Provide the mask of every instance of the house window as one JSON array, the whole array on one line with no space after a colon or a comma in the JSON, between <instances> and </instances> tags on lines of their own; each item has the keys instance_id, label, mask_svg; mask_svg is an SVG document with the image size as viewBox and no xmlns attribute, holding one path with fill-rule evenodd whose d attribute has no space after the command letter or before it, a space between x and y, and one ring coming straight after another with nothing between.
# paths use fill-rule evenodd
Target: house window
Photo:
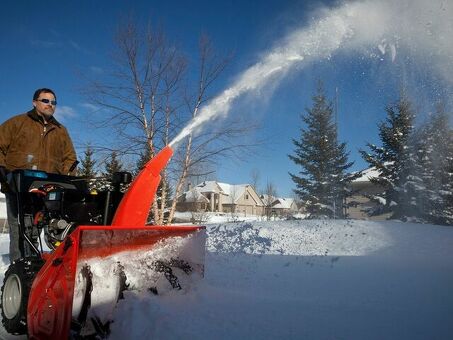
<instances>
[{"instance_id":1,"label":"house window","mask_svg":"<svg viewBox=\"0 0 453 340\"><path fill-rule=\"evenodd\" d=\"M247 193L245 196L246 201L249 197L249 195Z\"/></svg>"}]
</instances>

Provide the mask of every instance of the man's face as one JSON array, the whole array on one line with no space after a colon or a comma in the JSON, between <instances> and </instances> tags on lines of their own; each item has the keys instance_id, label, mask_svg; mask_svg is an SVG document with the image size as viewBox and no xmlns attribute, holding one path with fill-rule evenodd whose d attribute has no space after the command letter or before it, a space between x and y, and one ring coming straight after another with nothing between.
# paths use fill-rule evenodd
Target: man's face
<instances>
[{"instance_id":1,"label":"man's face","mask_svg":"<svg viewBox=\"0 0 453 340\"><path fill-rule=\"evenodd\" d=\"M37 113L47 119L51 117L54 113L55 112L56 104L52 106L52 102L54 102L55 104L56 99L52 93L47 93L41 92L37 100L33 100L33 105L36 109ZM49 101L46 103L42 102L42 100Z\"/></svg>"}]
</instances>

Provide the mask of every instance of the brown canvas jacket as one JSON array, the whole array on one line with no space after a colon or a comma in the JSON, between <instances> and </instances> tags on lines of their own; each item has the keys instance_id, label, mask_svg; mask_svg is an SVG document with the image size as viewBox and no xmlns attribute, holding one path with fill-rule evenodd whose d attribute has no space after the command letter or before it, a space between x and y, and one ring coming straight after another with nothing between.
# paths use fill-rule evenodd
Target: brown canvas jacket
<instances>
[{"instance_id":1,"label":"brown canvas jacket","mask_svg":"<svg viewBox=\"0 0 453 340\"><path fill-rule=\"evenodd\" d=\"M53 173L68 174L70 168L76 160L76 154L73 145L66 128L52 117L46 126L42 119L34 109L28 112L11 118L5 122L0 127L0 165L5 166L8 170L21 169L36 169Z\"/></svg>"}]
</instances>

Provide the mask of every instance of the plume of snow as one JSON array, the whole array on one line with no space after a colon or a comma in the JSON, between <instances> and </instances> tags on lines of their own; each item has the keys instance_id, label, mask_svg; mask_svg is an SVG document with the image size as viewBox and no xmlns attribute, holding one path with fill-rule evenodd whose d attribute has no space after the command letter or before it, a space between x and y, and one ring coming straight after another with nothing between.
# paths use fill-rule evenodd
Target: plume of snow
<instances>
[{"instance_id":1,"label":"plume of snow","mask_svg":"<svg viewBox=\"0 0 453 340\"><path fill-rule=\"evenodd\" d=\"M191 134L196 134L202 127L204 123L214 118L221 118L228 114L235 99L246 93L258 93L266 85L270 83L275 84L297 65L298 69L324 58L328 58L339 49L346 49L353 52L362 52L372 47L376 48L383 54L388 52L393 62L397 57L397 48L410 50L418 55L431 57L441 75L446 77L453 72L453 45L449 40L453 34L453 5L444 1L405 0L397 2L389 0L383 1L370 1L348 2L334 9L320 9L316 15L318 19L307 27L297 29L281 41L254 65L244 71L230 86L211 101L207 106L203 107L187 126L178 134L170 144L174 149L183 138Z\"/></svg>"}]
</instances>

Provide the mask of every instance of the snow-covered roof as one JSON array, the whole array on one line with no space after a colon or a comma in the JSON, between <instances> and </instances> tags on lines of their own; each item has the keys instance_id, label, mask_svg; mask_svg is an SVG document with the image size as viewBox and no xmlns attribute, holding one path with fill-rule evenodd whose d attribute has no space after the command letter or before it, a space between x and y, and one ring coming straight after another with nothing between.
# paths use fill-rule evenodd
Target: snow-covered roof
<instances>
[{"instance_id":1,"label":"snow-covered roof","mask_svg":"<svg viewBox=\"0 0 453 340\"><path fill-rule=\"evenodd\" d=\"M265 204L273 203L277 198L273 196L265 194L261 194L260 197Z\"/></svg>"},{"instance_id":2,"label":"snow-covered roof","mask_svg":"<svg viewBox=\"0 0 453 340\"><path fill-rule=\"evenodd\" d=\"M196 186L196 188L199 188L200 192L204 193L208 193L211 192L218 193L222 190L221 189L218 182L214 181L204 181Z\"/></svg>"},{"instance_id":3,"label":"snow-covered roof","mask_svg":"<svg viewBox=\"0 0 453 340\"><path fill-rule=\"evenodd\" d=\"M377 177L379 176L380 172L375 167L371 167L362 171L362 176L359 177L354 180L353 182L369 182L370 180L370 178Z\"/></svg>"},{"instance_id":4,"label":"snow-covered roof","mask_svg":"<svg viewBox=\"0 0 453 340\"><path fill-rule=\"evenodd\" d=\"M247 184L231 185L232 184L222 183L218 183L222 190L226 195L228 195L224 201L226 203L234 203L240 198L243 196L246 190Z\"/></svg>"},{"instance_id":5,"label":"snow-covered roof","mask_svg":"<svg viewBox=\"0 0 453 340\"><path fill-rule=\"evenodd\" d=\"M274 202L272 206L273 208L282 209L290 209L293 203L294 203L294 199L292 198L277 198Z\"/></svg>"},{"instance_id":6,"label":"snow-covered roof","mask_svg":"<svg viewBox=\"0 0 453 340\"><path fill-rule=\"evenodd\" d=\"M243 184L235 185L213 181L204 181L196 186L200 193L212 193L212 192L225 195L224 203L235 203L244 193L248 184Z\"/></svg>"},{"instance_id":7,"label":"snow-covered roof","mask_svg":"<svg viewBox=\"0 0 453 340\"><path fill-rule=\"evenodd\" d=\"M204 201L209 202L209 200L203 195L209 193L214 193L219 194L224 196L222 200L224 204L232 204L237 202L245 193L250 184L241 184L235 185L213 181L204 181L188 191L184 193L186 202L202 202Z\"/></svg>"},{"instance_id":8,"label":"snow-covered roof","mask_svg":"<svg viewBox=\"0 0 453 340\"><path fill-rule=\"evenodd\" d=\"M195 187L184 193L186 202L209 202L209 201L201 192L199 187Z\"/></svg>"}]
</instances>

